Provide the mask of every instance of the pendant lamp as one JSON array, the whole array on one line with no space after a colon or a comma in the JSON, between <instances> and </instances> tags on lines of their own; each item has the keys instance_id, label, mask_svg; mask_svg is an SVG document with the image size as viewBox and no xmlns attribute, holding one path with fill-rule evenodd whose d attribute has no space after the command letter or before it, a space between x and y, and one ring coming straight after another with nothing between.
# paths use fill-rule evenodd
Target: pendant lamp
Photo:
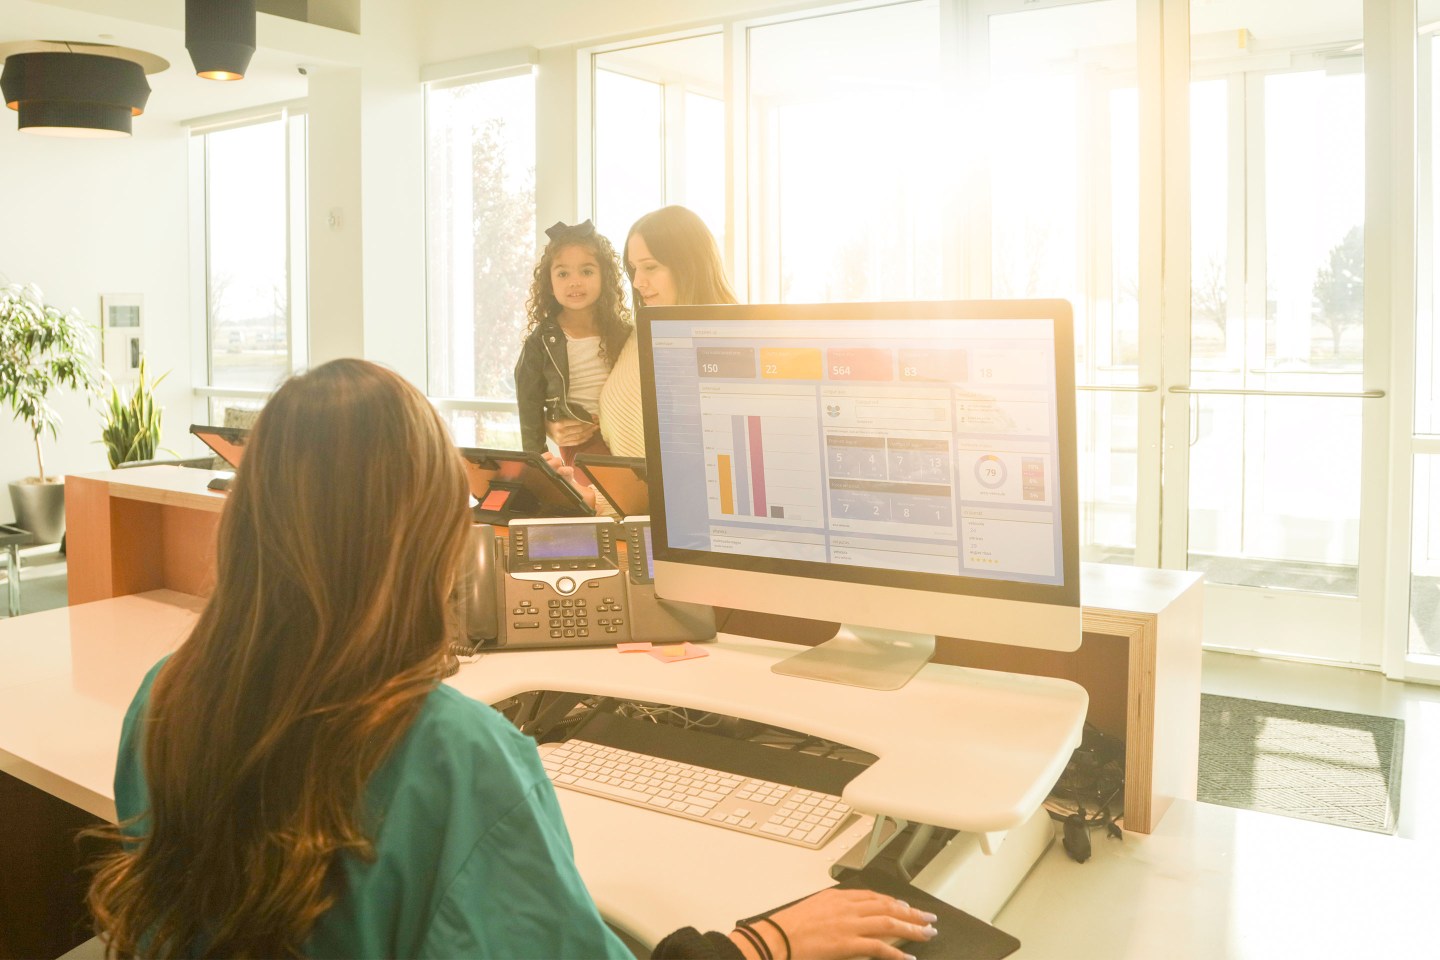
<instances>
[{"instance_id":1,"label":"pendant lamp","mask_svg":"<svg viewBox=\"0 0 1440 960\"><path fill-rule=\"evenodd\" d=\"M164 68L165 61L137 51L139 59L129 58L130 50L95 45L31 42L17 46L29 48L5 56L0 86L6 105L19 113L19 129L26 133L66 137L117 138L132 134L132 117L142 114L151 89L146 80L147 66Z\"/></svg>"},{"instance_id":2,"label":"pendant lamp","mask_svg":"<svg viewBox=\"0 0 1440 960\"><path fill-rule=\"evenodd\" d=\"M256 0L186 0L185 44L199 77L215 80L242 80L256 48Z\"/></svg>"}]
</instances>

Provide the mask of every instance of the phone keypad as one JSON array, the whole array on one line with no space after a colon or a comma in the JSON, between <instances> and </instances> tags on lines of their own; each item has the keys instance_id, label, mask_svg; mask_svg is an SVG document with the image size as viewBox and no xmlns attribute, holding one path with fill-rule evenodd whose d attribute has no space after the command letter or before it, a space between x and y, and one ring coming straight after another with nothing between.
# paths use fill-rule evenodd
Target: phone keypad
<instances>
[{"instance_id":1,"label":"phone keypad","mask_svg":"<svg viewBox=\"0 0 1440 960\"><path fill-rule=\"evenodd\" d=\"M548 608L550 635L552 639L567 639L588 637L590 624L588 602L583 598L573 598L557 599L553 598L548 601Z\"/></svg>"}]
</instances>

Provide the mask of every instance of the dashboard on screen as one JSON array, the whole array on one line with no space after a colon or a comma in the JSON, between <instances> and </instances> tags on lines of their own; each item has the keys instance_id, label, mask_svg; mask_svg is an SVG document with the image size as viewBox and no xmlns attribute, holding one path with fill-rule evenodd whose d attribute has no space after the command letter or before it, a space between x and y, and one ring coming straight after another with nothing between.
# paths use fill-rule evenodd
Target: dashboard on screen
<instances>
[{"instance_id":1,"label":"dashboard on screen","mask_svg":"<svg viewBox=\"0 0 1440 960\"><path fill-rule=\"evenodd\" d=\"M940 590L954 589L955 578L984 581L994 596L1032 596L1034 586L1048 602L1078 603L1075 567L1074 482L1073 366L1060 361L1071 349L1068 304L1063 316L945 316L943 303L919 305L932 315L916 317L917 305L846 305L827 317L824 307L757 307L648 311L648 359L653 375L652 453L663 479L663 537L672 558L728 565Z\"/></svg>"}]
</instances>

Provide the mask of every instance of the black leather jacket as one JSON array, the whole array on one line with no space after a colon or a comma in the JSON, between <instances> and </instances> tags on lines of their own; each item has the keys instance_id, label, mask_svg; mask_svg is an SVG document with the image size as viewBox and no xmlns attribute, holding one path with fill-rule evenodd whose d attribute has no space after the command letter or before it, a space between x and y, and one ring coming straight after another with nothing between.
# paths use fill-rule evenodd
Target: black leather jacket
<instances>
[{"instance_id":1,"label":"black leather jacket","mask_svg":"<svg viewBox=\"0 0 1440 960\"><path fill-rule=\"evenodd\" d=\"M571 401L568 396L569 380L567 341L558 321L548 320L538 324L524 341L514 373L523 450L542 453L546 448L545 421L573 420L594 422L597 418L582 406Z\"/></svg>"}]
</instances>

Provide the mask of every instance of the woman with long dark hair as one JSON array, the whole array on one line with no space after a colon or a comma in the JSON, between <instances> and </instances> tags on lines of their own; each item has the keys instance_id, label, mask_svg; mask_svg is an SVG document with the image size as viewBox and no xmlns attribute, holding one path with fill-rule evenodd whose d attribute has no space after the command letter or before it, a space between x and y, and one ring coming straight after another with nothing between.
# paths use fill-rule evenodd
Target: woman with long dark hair
<instances>
[{"instance_id":1,"label":"woman with long dark hair","mask_svg":"<svg viewBox=\"0 0 1440 960\"><path fill-rule=\"evenodd\" d=\"M121 847L99 863L88 900L110 955L160 957L631 957L601 919L579 876L558 804L533 743L492 708L466 697L441 681L456 670L449 597L466 560L470 500L462 463L439 416L420 392L394 373L363 360L336 360L285 383L265 405L250 438L220 522L216 587L186 643L148 673L124 720L115 784ZM657 956L759 958L762 950L799 957L904 956L879 938L927 939L930 917L876 893L828 891L778 912L759 931L700 934L687 927L662 941Z\"/></svg>"}]
</instances>

